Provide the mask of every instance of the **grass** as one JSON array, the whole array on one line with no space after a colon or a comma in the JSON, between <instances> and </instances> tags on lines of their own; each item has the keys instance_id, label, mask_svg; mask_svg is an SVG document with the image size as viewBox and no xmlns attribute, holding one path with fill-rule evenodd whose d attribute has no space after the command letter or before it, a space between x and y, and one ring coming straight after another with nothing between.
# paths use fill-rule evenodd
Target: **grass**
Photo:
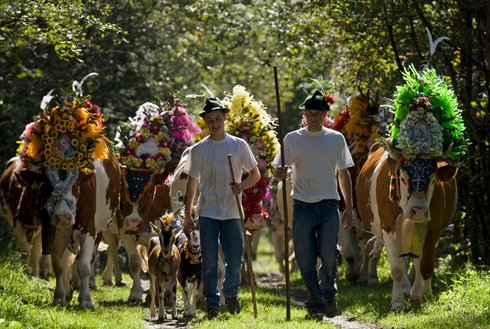
<instances>
[{"instance_id":1,"label":"grass","mask_svg":"<svg viewBox=\"0 0 490 329\"><path fill-rule=\"evenodd\" d=\"M379 270L380 283L377 287L349 284L343 280L345 268L341 266L339 270L339 287L338 302L344 314L349 317L384 328L433 328L438 329L463 328L490 328L490 272L486 270L477 270L469 267L457 273L439 270L433 283L435 297L422 306L415 306L407 302L405 310L394 312L390 311L391 284L386 258L382 258ZM99 275L97 279L98 289L91 294L95 305L95 310L79 310L76 305L77 293L67 307L52 306L54 279L47 281L28 277L24 274L19 255L13 251L12 243L0 239L0 328L136 328L159 327L161 323L147 321L149 310L147 306L126 304L132 279L125 273L126 287L111 287L103 286ZM184 321L179 320L179 325L198 329L205 328L284 328L336 328L332 323L319 323L304 320L305 311L301 306L304 294L301 278L298 272L292 272L290 278L292 295L291 302L291 321L286 321L286 300L283 285L278 288L258 287L256 293L258 312L258 318L254 319L250 288L244 285L240 289L240 296L242 303L242 313L233 317L224 311L214 321L207 321L204 310L199 310L196 319ZM264 230L259 247L258 258L254 263L254 271L258 277L271 275L278 272L278 266L273 257L273 251ZM179 295L178 305L181 311L183 304Z\"/></svg>"}]
</instances>

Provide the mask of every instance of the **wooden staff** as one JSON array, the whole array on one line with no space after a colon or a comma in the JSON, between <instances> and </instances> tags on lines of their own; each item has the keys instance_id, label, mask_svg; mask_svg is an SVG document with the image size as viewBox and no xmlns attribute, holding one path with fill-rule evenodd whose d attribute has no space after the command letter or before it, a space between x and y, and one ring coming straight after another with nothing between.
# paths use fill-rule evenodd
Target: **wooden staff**
<instances>
[{"instance_id":1,"label":"wooden staff","mask_svg":"<svg viewBox=\"0 0 490 329\"><path fill-rule=\"evenodd\" d=\"M254 315L254 318L257 318L257 306L255 290L255 279L252 265L251 248L250 241L245 228L245 220L242 206L239 197L239 195L235 195L235 197L239 213L242 228L245 241L245 255L247 266L247 270L251 289ZM231 154L228 154L228 161L231 173L232 178L232 182L235 184L234 172L231 160Z\"/></svg>"},{"instance_id":2,"label":"wooden staff","mask_svg":"<svg viewBox=\"0 0 490 329\"><path fill-rule=\"evenodd\" d=\"M290 289L289 266L289 239L288 216L287 198L286 183L285 177L282 181L282 188L284 215L284 239L285 257L284 261L285 265L286 300L286 320L290 321L291 317L290 312L291 305L290 304ZM281 109L278 78L277 69L274 65L274 75L276 98L277 105L278 129L278 137L280 145L280 154L281 166L284 167L284 151L283 136L281 114Z\"/></svg>"}]
</instances>

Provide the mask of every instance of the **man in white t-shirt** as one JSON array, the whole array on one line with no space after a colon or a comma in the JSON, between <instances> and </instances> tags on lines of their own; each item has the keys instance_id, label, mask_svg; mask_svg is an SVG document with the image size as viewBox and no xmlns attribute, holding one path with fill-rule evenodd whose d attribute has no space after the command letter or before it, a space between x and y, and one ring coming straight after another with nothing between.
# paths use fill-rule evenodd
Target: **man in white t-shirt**
<instances>
[{"instance_id":1,"label":"man in white t-shirt","mask_svg":"<svg viewBox=\"0 0 490 329\"><path fill-rule=\"evenodd\" d=\"M280 154L276 155L273 164L276 168L274 175L277 180L285 179L290 171L292 180L293 216L293 240L297 264L308 292L306 319L322 320L323 316L333 317L339 314L336 301L337 248L339 224L337 176L346 207L342 215L342 226L347 229L351 228L353 219L352 184L348 168L354 165L348 146L342 133L323 127L323 120L329 110L329 103L333 103L334 97L316 90L308 96L300 107L306 120L306 127L288 133L284 139L284 166L281 166ZM318 272L316 266L318 257L322 262Z\"/></svg>"},{"instance_id":2,"label":"man in white t-shirt","mask_svg":"<svg viewBox=\"0 0 490 329\"><path fill-rule=\"evenodd\" d=\"M242 261L243 245L243 234L238 207L236 201L236 194L241 201L241 192L255 185L260 178L257 162L249 146L243 139L225 133L224 122L229 111L217 98L208 98L200 115L204 120L209 130L210 134L191 148L187 167L188 179L186 187L185 215L184 228L188 231L193 229L192 209L198 187L200 192L197 213L199 224L202 255L202 269L203 291L207 307L207 313L209 320L217 317L219 313L219 293L217 288L218 270L218 248L220 242L223 250L225 266L225 276L223 284L223 292L228 310L232 314L240 313L240 306L237 294L241 282L240 273ZM236 177L232 178L228 160L230 153L234 176ZM248 173L247 178L241 181L243 171Z\"/></svg>"}]
</instances>

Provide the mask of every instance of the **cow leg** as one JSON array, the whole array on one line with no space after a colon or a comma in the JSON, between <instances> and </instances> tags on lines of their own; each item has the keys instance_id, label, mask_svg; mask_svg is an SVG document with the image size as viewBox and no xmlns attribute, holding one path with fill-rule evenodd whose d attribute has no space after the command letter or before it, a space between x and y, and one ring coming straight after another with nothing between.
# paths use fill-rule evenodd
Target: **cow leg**
<instances>
[{"instance_id":1,"label":"cow leg","mask_svg":"<svg viewBox=\"0 0 490 329\"><path fill-rule=\"evenodd\" d=\"M392 305L392 310L400 309L404 309L404 292L407 286L411 286L409 279L408 279L406 263L404 258L398 256L398 249L396 245L396 241L393 233L385 234L383 231L383 237L385 244L387 252L388 257L390 262L390 269L393 282L391 303Z\"/></svg>"},{"instance_id":2,"label":"cow leg","mask_svg":"<svg viewBox=\"0 0 490 329\"><path fill-rule=\"evenodd\" d=\"M68 251L65 250L61 256L53 254L52 257L53 267L55 274L55 280L56 282L54 295L54 299L53 303L63 306L67 304L66 293L67 295L66 285L67 277L67 273L66 273L68 265L67 259L67 255Z\"/></svg>"},{"instance_id":3,"label":"cow leg","mask_svg":"<svg viewBox=\"0 0 490 329\"><path fill-rule=\"evenodd\" d=\"M104 285L112 285L112 275L114 274L116 286L125 286L125 284L120 267L118 259L118 254L119 240L116 234L115 234L109 229L102 232L103 237L103 241L108 244L107 253L107 262L102 277Z\"/></svg>"},{"instance_id":4,"label":"cow leg","mask_svg":"<svg viewBox=\"0 0 490 329\"><path fill-rule=\"evenodd\" d=\"M90 292L90 288L89 283L92 270L91 262L94 250L95 244L95 240L92 236L88 235L83 235L81 241L81 248L79 252L78 259L76 267L80 281L80 290L78 298L79 303L79 307L83 309L90 308L94 307L91 299Z\"/></svg>"},{"instance_id":5,"label":"cow leg","mask_svg":"<svg viewBox=\"0 0 490 329\"><path fill-rule=\"evenodd\" d=\"M130 236L126 234L122 233L121 238L123 242L124 247L128 256L128 262L130 274L133 280L132 286L130 291L130 295L128 301L130 303L142 303L143 289L141 283L141 258L138 252L136 240L135 236Z\"/></svg>"},{"instance_id":6,"label":"cow leg","mask_svg":"<svg viewBox=\"0 0 490 329\"><path fill-rule=\"evenodd\" d=\"M48 279L53 275L53 268L51 255L43 255L41 256L40 265L40 277L47 280Z\"/></svg>"},{"instance_id":7,"label":"cow leg","mask_svg":"<svg viewBox=\"0 0 490 329\"><path fill-rule=\"evenodd\" d=\"M346 279L350 282L355 282L359 279L360 261L361 256L357 237L356 229L354 228L347 230L340 227L339 232L339 242L341 249L342 256L346 263Z\"/></svg>"},{"instance_id":8,"label":"cow leg","mask_svg":"<svg viewBox=\"0 0 490 329\"><path fill-rule=\"evenodd\" d=\"M17 245L21 253L21 258L23 262L23 263L27 265L27 272L30 276L33 271L32 268L32 264L30 264L31 244L28 240L27 236L27 232L18 221L15 226L14 233L15 231L16 241Z\"/></svg>"},{"instance_id":9,"label":"cow leg","mask_svg":"<svg viewBox=\"0 0 490 329\"><path fill-rule=\"evenodd\" d=\"M425 288L426 283L424 279L421 274L420 267L421 260L420 258L416 258L414 259L413 260L413 264L415 271L415 277L413 285L410 294L410 299L414 302L418 304L422 304L425 300Z\"/></svg>"},{"instance_id":10,"label":"cow leg","mask_svg":"<svg viewBox=\"0 0 490 329\"><path fill-rule=\"evenodd\" d=\"M31 242L29 260L28 258L28 263L31 270L30 275L31 275L35 277L39 277L40 275L40 269L39 269L41 254L42 247L41 238L41 234L40 230L39 230L32 234L34 235L33 236Z\"/></svg>"},{"instance_id":11,"label":"cow leg","mask_svg":"<svg viewBox=\"0 0 490 329\"><path fill-rule=\"evenodd\" d=\"M284 275L285 272L284 261L285 254L284 249L284 234L282 222L279 220L275 220L275 222L271 223L271 242L273 246L274 250L274 255L277 262L279 266L280 273Z\"/></svg>"}]
</instances>

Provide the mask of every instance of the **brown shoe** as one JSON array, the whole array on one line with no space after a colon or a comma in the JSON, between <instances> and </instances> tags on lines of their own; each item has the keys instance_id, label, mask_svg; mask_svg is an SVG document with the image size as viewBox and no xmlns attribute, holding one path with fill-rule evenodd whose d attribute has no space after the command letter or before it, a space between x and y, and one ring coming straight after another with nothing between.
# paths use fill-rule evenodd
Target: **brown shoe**
<instances>
[{"instance_id":1,"label":"brown shoe","mask_svg":"<svg viewBox=\"0 0 490 329\"><path fill-rule=\"evenodd\" d=\"M327 301L326 301L325 305L326 309L325 316L331 318L341 314L337 307L336 299L334 296L333 298Z\"/></svg>"}]
</instances>

